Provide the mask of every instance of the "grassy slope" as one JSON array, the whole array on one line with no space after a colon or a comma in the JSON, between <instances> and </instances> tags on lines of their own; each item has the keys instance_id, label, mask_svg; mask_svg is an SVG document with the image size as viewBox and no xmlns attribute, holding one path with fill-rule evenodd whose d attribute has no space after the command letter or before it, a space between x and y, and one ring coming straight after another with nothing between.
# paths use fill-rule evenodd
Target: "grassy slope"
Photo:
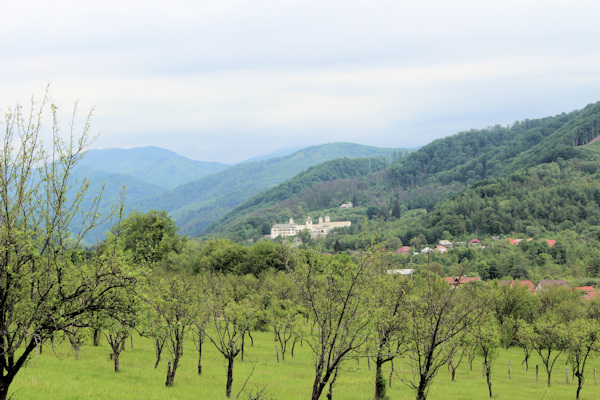
<instances>
[{"instance_id":1,"label":"grassy slope","mask_svg":"<svg viewBox=\"0 0 600 400\"><path fill-rule=\"evenodd\" d=\"M174 387L167 389L164 385L166 373L166 353L158 368L154 369L154 355L151 340L136 338L134 351L127 349L121 356L121 373L114 373L108 345L104 343L98 348L87 346L82 348L77 360L66 343L55 347L56 356L48 345L34 367L33 356L26 368L18 375L11 387L15 399L225 399L226 362L210 343L205 343L203 359L204 373L200 378L196 373L197 353L192 343L187 342L180 367L177 372ZM294 359L288 353L285 361L278 365L275 358L272 332L256 332L254 348L247 340L245 360L236 359L234 370L233 399L239 393L255 364L255 369L246 386L246 391L266 388L270 399L305 399L310 397L313 375L312 356L306 343L302 348L297 344ZM533 399L556 400L575 397L576 386L570 378L570 384L565 384L565 355L556 362L552 386L547 389L544 368L537 356L533 356L527 373L521 364L522 352L519 348L506 351L502 350L492 372L494 399ZM451 381L449 372L443 367L434 381L429 394L429 399L488 399L486 382L481 375L481 358L476 358L471 372L465 359L458 369L455 383ZM334 388L334 399L371 399L374 391L374 364L369 371L366 360L362 359L359 364L352 359L347 363ZM600 399L600 393L594 385L593 368L600 368L600 360L596 358L589 361L586 371L587 380L582 391L582 399ZM414 399L415 394L394 375L388 394L391 399ZM394 362L395 372L401 376L410 375L410 361L405 359ZM540 365L539 383L535 383L535 363ZM507 371L511 359L512 380L508 380ZM389 377L390 367L389 362L384 369L385 376Z\"/></svg>"}]
</instances>

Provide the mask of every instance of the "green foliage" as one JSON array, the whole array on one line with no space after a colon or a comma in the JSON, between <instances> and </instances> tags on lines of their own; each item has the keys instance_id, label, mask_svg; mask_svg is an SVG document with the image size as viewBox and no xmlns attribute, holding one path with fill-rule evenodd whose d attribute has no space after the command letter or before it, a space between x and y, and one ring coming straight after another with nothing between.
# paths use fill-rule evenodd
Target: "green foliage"
<instances>
[{"instance_id":1,"label":"green foliage","mask_svg":"<svg viewBox=\"0 0 600 400\"><path fill-rule=\"evenodd\" d=\"M185 184L136 204L137 209L163 209L170 213L186 235L195 236L205 231L209 225L253 196L293 178L304 171L304 179L313 179L319 181L333 178L320 174L332 172L327 170L305 171L311 167L336 159L351 159L363 157L377 157L373 164L382 163L389 166L388 159L394 151L404 154L411 150L385 149L346 143L334 143L307 148L287 156L274 158L262 161L241 163L215 174ZM305 185L305 181L301 179L275 195L281 196L288 192L296 192L299 185Z\"/></svg>"},{"instance_id":2,"label":"green foliage","mask_svg":"<svg viewBox=\"0 0 600 400\"><path fill-rule=\"evenodd\" d=\"M112 232L115 235L120 237L125 250L132 253L135 262L151 265L159 262L165 259L170 252L178 252L182 249L184 240L177 233L177 228L175 224L165 211L150 210L148 213L144 213L137 211L132 212L123 222L114 226Z\"/></svg>"}]
</instances>

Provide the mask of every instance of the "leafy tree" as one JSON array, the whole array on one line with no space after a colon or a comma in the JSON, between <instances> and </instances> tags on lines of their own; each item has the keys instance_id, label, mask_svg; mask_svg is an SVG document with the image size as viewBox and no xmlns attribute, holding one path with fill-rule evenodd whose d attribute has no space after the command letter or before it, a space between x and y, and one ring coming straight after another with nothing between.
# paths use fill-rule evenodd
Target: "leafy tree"
<instances>
[{"instance_id":1,"label":"leafy tree","mask_svg":"<svg viewBox=\"0 0 600 400\"><path fill-rule=\"evenodd\" d=\"M329 385L329 397L341 366L350 355L366 343L368 336L368 328L370 324L370 315L372 291L366 289L373 275L373 260L369 255L362 256L358 263L354 263L340 257L323 255L312 249L307 249L300 253L296 269L287 271L295 289L295 301L308 312L309 318L314 327L310 332L298 332L302 339L308 343L315 357L315 374L311 398L315 400L320 398L326 386Z\"/></svg>"},{"instance_id":2,"label":"leafy tree","mask_svg":"<svg viewBox=\"0 0 600 400\"><path fill-rule=\"evenodd\" d=\"M306 245L310 243L312 240L312 233L307 227L297 234L297 235L300 239L302 243L302 244Z\"/></svg>"},{"instance_id":3,"label":"leafy tree","mask_svg":"<svg viewBox=\"0 0 600 400\"><path fill-rule=\"evenodd\" d=\"M577 377L578 381L576 395L576 399L579 399L580 393L584 383L584 373L586 364L589 358L593 356L600 351L600 325L597 320L582 318L571 322L568 327L568 337L567 341L568 361L572 367L573 374Z\"/></svg>"},{"instance_id":4,"label":"leafy tree","mask_svg":"<svg viewBox=\"0 0 600 400\"><path fill-rule=\"evenodd\" d=\"M551 374L555 363L558 358L566 348L567 343L566 330L566 326L551 315L545 315L532 323L532 331L523 331L520 333L523 341L531 344L531 346L539 355L545 367L547 374L547 385L551 386Z\"/></svg>"},{"instance_id":5,"label":"leafy tree","mask_svg":"<svg viewBox=\"0 0 600 400\"><path fill-rule=\"evenodd\" d=\"M6 399L13 380L37 345L59 332L84 324L89 320L90 313L119 309L125 306L120 297L120 289L135 287L136 278L127 265L113 261L109 254L88 259L78 246L86 232L99 224L98 211L100 196L89 209L82 209L81 205L87 188L87 182L77 184L68 179L91 141L89 115L79 134L75 110L69 136L61 136L58 107L50 102L48 94L39 106L32 102L32 109L27 115L20 106L9 108L4 117L4 135L0 152L0 287L0 399ZM49 128L52 134L50 150L42 144L41 131L47 108L51 113ZM77 215L81 219L72 233L71 228Z\"/></svg>"},{"instance_id":6,"label":"leafy tree","mask_svg":"<svg viewBox=\"0 0 600 400\"><path fill-rule=\"evenodd\" d=\"M498 324L494 316L491 312L487 312L481 318L476 326L472 331L474 340L475 340L477 353L482 357L483 361L487 384L488 385L489 397L492 398L492 384L491 377L492 365L499 353L500 343L500 336L498 332Z\"/></svg>"},{"instance_id":7,"label":"leafy tree","mask_svg":"<svg viewBox=\"0 0 600 400\"><path fill-rule=\"evenodd\" d=\"M130 251L134 254L133 261L139 263L143 262L152 265L166 258L171 251L180 252L183 246L183 239L177 233L177 228L173 220L167 215L166 211L151 210L145 213L137 211L133 211L121 224L114 228L112 233L122 238L125 249Z\"/></svg>"},{"instance_id":8,"label":"leafy tree","mask_svg":"<svg viewBox=\"0 0 600 400\"><path fill-rule=\"evenodd\" d=\"M233 371L235 358L239 355L243 348L242 343L244 336L254 319L260 305L252 295L257 292L256 286L252 291L248 286L242 285L236 287L233 281L219 274L207 274L207 302L211 329L205 331L206 336L228 362L226 388L226 396L230 399L233 380Z\"/></svg>"},{"instance_id":9,"label":"leafy tree","mask_svg":"<svg viewBox=\"0 0 600 400\"><path fill-rule=\"evenodd\" d=\"M391 212L391 216L396 218L399 219L401 218L401 208L398 200L397 198L394 202L394 204Z\"/></svg>"},{"instance_id":10,"label":"leafy tree","mask_svg":"<svg viewBox=\"0 0 600 400\"><path fill-rule=\"evenodd\" d=\"M375 391L375 399L385 399L385 380L382 374L382 368L385 363L390 362L407 350L407 335L406 324L408 299L411 289L411 281L401 277L388 276L387 271L388 266L384 262L378 262L379 271L372 281L372 289L375 297L372 317L373 321L373 356L376 366Z\"/></svg>"},{"instance_id":11,"label":"leafy tree","mask_svg":"<svg viewBox=\"0 0 600 400\"><path fill-rule=\"evenodd\" d=\"M379 214L379 209L377 206L373 206L373 205L367 208L366 214L368 219L372 219Z\"/></svg>"},{"instance_id":12,"label":"leafy tree","mask_svg":"<svg viewBox=\"0 0 600 400\"><path fill-rule=\"evenodd\" d=\"M194 302L194 287L192 277L188 276L171 274L164 277L155 277L151 282L153 290L158 294L154 299L154 306L159 317L163 325L168 347L171 357L168 367L165 385L168 387L173 386L176 372L179 366L180 359L183 355L183 346L196 312L196 308Z\"/></svg>"},{"instance_id":13,"label":"leafy tree","mask_svg":"<svg viewBox=\"0 0 600 400\"><path fill-rule=\"evenodd\" d=\"M258 277L262 273L269 270L276 271L285 271L287 265L291 260L288 247L274 242L261 240L248 249L241 264L236 268L235 272L240 275L251 274Z\"/></svg>"},{"instance_id":14,"label":"leafy tree","mask_svg":"<svg viewBox=\"0 0 600 400\"><path fill-rule=\"evenodd\" d=\"M285 360L285 356L290 340L295 339L300 321L300 311L298 306L293 300L293 289L287 277L278 273L262 280L264 285L269 285L271 288L263 288L269 291L270 300L266 310L267 318L273 329L275 339L279 344L281 351L282 360Z\"/></svg>"},{"instance_id":15,"label":"leafy tree","mask_svg":"<svg viewBox=\"0 0 600 400\"><path fill-rule=\"evenodd\" d=\"M452 288L435 274L429 273L424 277L420 277L409 303L409 315L407 319L408 327L409 349L417 365L412 379L406 383L417 392L416 400L425 400L430 386L439 369L450 361L461 338L466 332L467 328L475 324L481 314L485 310L486 304L480 304L477 300L477 285L465 284L458 288Z\"/></svg>"},{"instance_id":16,"label":"leafy tree","mask_svg":"<svg viewBox=\"0 0 600 400\"><path fill-rule=\"evenodd\" d=\"M236 271L243 262L248 251L248 249L242 245L233 243L227 239L213 239L205 242L201 248L199 256L199 271L202 270L213 272L228 273Z\"/></svg>"}]
</instances>

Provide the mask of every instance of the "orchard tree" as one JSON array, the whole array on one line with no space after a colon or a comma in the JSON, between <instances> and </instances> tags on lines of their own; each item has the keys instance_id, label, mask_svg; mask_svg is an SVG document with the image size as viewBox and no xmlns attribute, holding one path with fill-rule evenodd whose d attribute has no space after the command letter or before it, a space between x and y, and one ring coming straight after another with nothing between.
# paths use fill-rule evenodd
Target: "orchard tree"
<instances>
[{"instance_id":1,"label":"orchard tree","mask_svg":"<svg viewBox=\"0 0 600 400\"><path fill-rule=\"evenodd\" d=\"M125 342L127 338L131 334L132 328L136 326L141 303L138 291L134 287L120 288L118 294L125 306L119 309L109 310L96 314L97 318L94 328L98 328L102 331L108 342L111 348L112 352L110 356L114 363L114 371L119 373L120 367L120 354L125 348ZM128 263L126 257L117 242L117 238L108 237L107 243L101 256L106 258L111 262ZM138 268L139 279L142 279L142 271ZM141 281L137 287L142 286Z\"/></svg>"},{"instance_id":2,"label":"orchard tree","mask_svg":"<svg viewBox=\"0 0 600 400\"><path fill-rule=\"evenodd\" d=\"M135 287L136 277L127 264L112 261L110 256L87 258L78 247L84 235L100 223L98 213L101 196L95 198L90 209L82 209L81 205L87 190L88 182L74 182L69 178L92 140L90 133L90 114L80 128L75 109L66 134L62 135L58 107L52 104L47 94L39 105L32 101L31 111L26 113L21 106L9 108L4 117L4 135L0 152L0 269L0 399L6 399L13 380L37 345L59 332L83 325L89 320L91 313L123 309L126 305L120 295L122 289ZM48 126L41 126L48 110L51 117ZM50 141L44 145L41 136L47 131L50 135ZM82 222L71 230L75 217Z\"/></svg>"},{"instance_id":3,"label":"orchard tree","mask_svg":"<svg viewBox=\"0 0 600 400\"><path fill-rule=\"evenodd\" d=\"M324 255L313 249L307 249L301 252L296 268L288 271L295 288L294 300L301 308L306 310L314 327L310 332L298 332L299 336L309 345L315 358L315 373L311 398L315 400L319 399L328 384L330 396L340 368L344 362L367 342L372 318L373 291L368 289L374 274L373 257L367 252L362 253L357 263L339 256Z\"/></svg>"},{"instance_id":4,"label":"orchard tree","mask_svg":"<svg viewBox=\"0 0 600 400\"><path fill-rule=\"evenodd\" d=\"M404 382L417 391L416 400L425 400L430 386L440 368L450 362L461 342L462 336L466 334L467 328L475 324L486 307L486 302L481 300L477 294L478 286L471 283L464 284L457 287L452 287L438 276L428 272L426 276L421 276L415 283L415 288L409 302L407 323L409 350L415 360L416 368L412 378Z\"/></svg>"},{"instance_id":5,"label":"orchard tree","mask_svg":"<svg viewBox=\"0 0 600 400\"><path fill-rule=\"evenodd\" d=\"M253 294L257 290L241 290L231 280L240 278L233 276L229 279L220 274L212 274L206 273L206 280L207 306L209 313L210 324L211 329L205 331L205 335L228 362L226 388L226 396L230 399L233 381L233 371L235 358L242 352L242 342L245 334L251 325L260 306L260 302L255 299Z\"/></svg>"},{"instance_id":6,"label":"orchard tree","mask_svg":"<svg viewBox=\"0 0 600 400\"><path fill-rule=\"evenodd\" d=\"M492 398L492 383L491 379L492 365L499 353L500 343L499 327L496 319L492 312L486 311L475 326L471 330L473 339L476 347L476 352L483 358L483 366L485 373L488 387L489 397Z\"/></svg>"},{"instance_id":7,"label":"orchard tree","mask_svg":"<svg viewBox=\"0 0 600 400\"><path fill-rule=\"evenodd\" d=\"M296 332L298 327L301 323L301 314L298 305L293 300L293 288L286 276L281 273L268 275L263 277L263 293L267 293L268 303L265 312L266 317L273 329L275 341L278 342L281 352L282 360L285 360L285 355L290 341L296 342ZM292 357L293 355L293 346L292 348Z\"/></svg>"},{"instance_id":8,"label":"orchard tree","mask_svg":"<svg viewBox=\"0 0 600 400\"><path fill-rule=\"evenodd\" d=\"M600 350L600 324L597 320L585 318L581 318L571 322L568 327L567 349L568 353L568 362L571 364L573 373L578 379L577 384L576 399L579 399L581 390L584 383L584 371L588 359L596 355Z\"/></svg>"},{"instance_id":9,"label":"orchard tree","mask_svg":"<svg viewBox=\"0 0 600 400\"><path fill-rule=\"evenodd\" d=\"M171 358L168 364L167 375L165 385L168 387L173 386L176 372L183 354L183 346L189 330L196 315L197 309L194 303L194 291L195 287L191 276L170 274L163 277L155 277L151 285L153 289L159 295L154 298L154 306L165 330L167 346L170 352Z\"/></svg>"},{"instance_id":10,"label":"orchard tree","mask_svg":"<svg viewBox=\"0 0 600 400\"><path fill-rule=\"evenodd\" d=\"M372 317L373 321L373 331L370 345L371 349L370 356L374 359L376 366L375 391L375 399L385 399L386 384L382 372L382 368L385 363L392 361L407 350L407 332L406 327L408 299L411 289L412 281L400 276L392 276L387 273L388 265L383 259L376 263L376 274L371 282L371 289L374 294L374 305Z\"/></svg>"}]
</instances>

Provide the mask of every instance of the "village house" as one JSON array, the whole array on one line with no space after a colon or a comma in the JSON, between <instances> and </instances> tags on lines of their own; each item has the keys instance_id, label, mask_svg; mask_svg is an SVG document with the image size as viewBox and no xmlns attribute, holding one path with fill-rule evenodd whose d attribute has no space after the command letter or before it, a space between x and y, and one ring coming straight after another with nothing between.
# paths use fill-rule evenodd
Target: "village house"
<instances>
[{"instance_id":1,"label":"village house","mask_svg":"<svg viewBox=\"0 0 600 400\"><path fill-rule=\"evenodd\" d=\"M449 250L446 247L439 245L433 250L440 253L445 253Z\"/></svg>"},{"instance_id":2,"label":"village house","mask_svg":"<svg viewBox=\"0 0 600 400\"><path fill-rule=\"evenodd\" d=\"M451 277L445 277L441 279L443 279L449 284L455 287L459 286L458 285L470 282L482 280L478 277L457 276L453 276Z\"/></svg>"},{"instance_id":3,"label":"village house","mask_svg":"<svg viewBox=\"0 0 600 400\"><path fill-rule=\"evenodd\" d=\"M481 246L481 241L476 238L474 238L468 242L468 245L472 247L473 246Z\"/></svg>"},{"instance_id":4,"label":"village house","mask_svg":"<svg viewBox=\"0 0 600 400\"><path fill-rule=\"evenodd\" d=\"M332 229L340 227L347 227L351 226L351 221L330 221L330 217L326 215L325 219L319 217L318 223L314 224L310 215L306 220L304 225L295 224L291 217L288 224L276 224L272 226L270 238L274 239L278 237L278 236L285 237L295 236L296 235L305 229L308 229L311 233L311 237L316 238L326 236Z\"/></svg>"},{"instance_id":5,"label":"village house","mask_svg":"<svg viewBox=\"0 0 600 400\"><path fill-rule=\"evenodd\" d=\"M410 275L416 271L413 269L393 269L391 270L387 270L387 273L390 274Z\"/></svg>"},{"instance_id":6,"label":"village house","mask_svg":"<svg viewBox=\"0 0 600 400\"><path fill-rule=\"evenodd\" d=\"M438 243L439 246L443 246L444 248L449 249L453 248L453 243L448 240L440 240Z\"/></svg>"},{"instance_id":7,"label":"village house","mask_svg":"<svg viewBox=\"0 0 600 400\"><path fill-rule=\"evenodd\" d=\"M340 206L340 208L353 208L353 203L351 202L347 202L349 203L345 203Z\"/></svg>"},{"instance_id":8,"label":"village house","mask_svg":"<svg viewBox=\"0 0 600 400\"><path fill-rule=\"evenodd\" d=\"M403 246L394 252L397 254L409 254L410 252L410 247L408 246Z\"/></svg>"},{"instance_id":9,"label":"village house","mask_svg":"<svg viewBox=\"0 0 600 400\"><path fill-rule=\"evenodd\" d=\"M497 282L499 286L506 285L514 286L517 285L527 287L530 292L534 293L536 292L534 284L529 280L502 280Z\"/></svg>"},{"instance_id":10,"label":"village house","mask_svg":"<svg viewBox=\"0 0 600 400\"><path fill-rule=\"evenodd\" d=\"M557 280L543 280L538 282L535 289L537 293L540 293L549 288L547 287L554 286L560 286L564 287L569 288L569 286L567 282L563 280L559 279Z\"/></svg>"}]
</instances>

